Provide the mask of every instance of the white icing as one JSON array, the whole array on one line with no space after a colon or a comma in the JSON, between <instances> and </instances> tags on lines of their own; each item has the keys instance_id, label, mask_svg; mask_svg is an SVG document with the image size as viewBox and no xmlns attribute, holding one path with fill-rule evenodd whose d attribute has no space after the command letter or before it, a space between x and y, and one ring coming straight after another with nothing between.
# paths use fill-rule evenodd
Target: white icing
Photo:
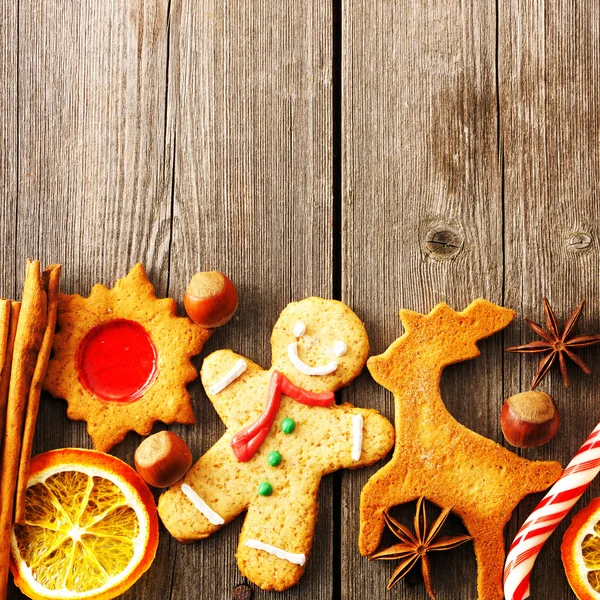
<instances>
[{"instance_id":1,"label":"white icing","mask_svg":"<svg viewBox=\"0 0 600 600\"><path fill-rule=\"evenodd\" d=\"M309 366L299 358L298 353L297 342L293 342L288 345L288 356L294 367L303 374L317 376L327 375L335 371L338 367L338 362L332 361L325 365L316 367Z\"/></svg>"},{"instance_id":2,"label":"white icing","mask_svg":"<svg viewBox=\"0 0 600 600\"><path fill-rule=\"evenodd\" d=\"M346 354L347 350L347 345L342 341L336 341L333 347L333 352L335 356L340 357Z\"/></svg>"},{"instance_id":3,"label":"white icing","mask_svg":"<svg viewBox=\"0 0 600 600\"><path fill-rule=\"evenodd\" d=\"M352 418L353 438L353 442L352 447L351 456L354 461L359 461L361 456L362 451L363 433L363 417L359 414L355 414Z\"/></svg>"},{"instance_id":4,"label":"white icing","mask_svg":"<svg viewBox=\"0 0 600 600\"><path fill-rule=\"evenodd\" d=\"M212 395L216 395L238 378L247 370L247 364L243 359L239 359L231 369L220 379L210 387L209 391Z\"/></svg>"},{"instance_id":5,"label":"white icing","mask_svg":"<svg viewBox=\"0 0 600 600\"><path fill-rule=\"evenodd\" d=\"M222 525L226 522L220 515L210 508L202 498L187 484L183 484L181 487L182 492L187 496L197 510L199 510L208 520L212 525Z\"/></svg>"},{"instance_id":6,"label":"white icing","mask_svg":"<svg viewBox=\"0 0 600 600\"><path fill-rule=\"evenodd\" d=\"M296 338L300 338L304 335L306 331L306 327L304 323L303 322L299 322L297 323L296 323L293 329L293 332Z\"/></svg>"},{"instance_id":7,"label":"white icing","mask_svg":"<svg viewBox=\"0 0 600 600\"><path fill-rule=\"evenodd\" d=\"M250 539L246 541L246 546L259 550L262 550L277 557L297 565L302 566L306 563L306 558L305 554L287 552L275 546L270 545L254 539Z\"/></svg>"}]
</instances>

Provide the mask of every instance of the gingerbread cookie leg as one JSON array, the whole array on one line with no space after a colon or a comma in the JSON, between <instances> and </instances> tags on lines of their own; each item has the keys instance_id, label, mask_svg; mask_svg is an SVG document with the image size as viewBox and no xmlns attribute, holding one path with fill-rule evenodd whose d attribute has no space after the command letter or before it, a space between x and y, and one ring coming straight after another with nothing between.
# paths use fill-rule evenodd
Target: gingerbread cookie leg
<instances>
[{"instance_id":1,"label":"gingerbread cookie leg","mask_svg":"<svg viewBox=\"0 0 600 600\"><path fill-rule=\"evenodd\" d=\"M282 591L297 583L303 574L311 547L316 518L314 507L318 493L319 479L298 481L287 488L279 490L272 496L263 498L251 505L248 511L241 534L237 554L238 566L242 574L263 589Z\"/></svg>"},{"instance_id":2,"label":"gingerbread cookie leg","mask_svg":"<svg viewBox=\"0 0 600 600\"><path fill-rule=\"evenodd\" d=\"M244 483L243 463L238 462L231 451L229 440L224 437L214 446L189 470L184 479L161 496L158 505L159 514L166 527L175 538L184 543L207 537L235 518L248 507L251 498L257 495L253 485Z\"/></svg>"},{"instance_id":3,"label":"gingerbread cookie leg","mask_svg":"<svg viewBox=\"0 0 600 600\"><path fill-rule=\"evenodd\" d=\"M405 491L401 485L389 486L388 482L390 476L396 477L397 473L389 462L369 480L361 492L360 511L359 549L362 555L369 555L375 552L380 542L385 525L384 512L394 506L414 501L418 496Z\"/></svg>"},{"instance_id":4,"label":"gingerbread cookie leg","mask_svg":"<svg viewBox=\"0 0 600 600\"><path fill-rule=\"evenodd\" d=\"M476 559L479 566L477 583L479 598L487 600L502 600L503 596L501 572L499 572L496 565L504 563L504 538L502 530L498 527L496 522L483 520L472 520L464 519L463 523L472 537Z\"/></svg>"}]
</instances>

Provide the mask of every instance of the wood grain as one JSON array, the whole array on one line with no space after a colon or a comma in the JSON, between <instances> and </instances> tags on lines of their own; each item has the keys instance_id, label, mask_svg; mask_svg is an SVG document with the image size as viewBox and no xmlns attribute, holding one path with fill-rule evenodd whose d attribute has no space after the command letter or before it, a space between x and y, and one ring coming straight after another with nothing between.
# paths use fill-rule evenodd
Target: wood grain
<instances>
[{"instance_id":1,"label":"wood grain","mask_svg":"<svg viewBox=\"0 0 600 600\"><path fill-rule=\"evenodd\" d=\"M17 67L19 48L18 25L18 4L14 2L3 2L0 6L0 237L3 241L0 245L0 297L13 298L16 291L15 280L16 267L15 261L16 222L18 187L18 89L18 71Z\"/></svg>"},{"instance_id":2,"label":"wood grain","mask_svg":"<svg viewBox=\"0 0 600 600\"><path fill-rule=\"evenodd\" d=\"M502 143L504 150L505 195L505 259L506 303L537 322L543 322L542 297L547 296L562 324L582 298L588 299L577 332L599 332L600 258L598 225L600 162L599 126L600 96L598 85L600 74L600 8L596 2L586 1L571 5L526 1L499 3L499 71ZM536 451L529 451L524 455L556 459L566 465L599 419L598 400L600 347L591 347L578 353L592 368L592 377L587 377L571 363L568 370L572 381L569 390L564 388L559 373L554 371L539 387L554 397L561 412L561 426L555 440ZM561 538L570 521L568 516L552 537L539 558L532 576L531 589L534 597L574 598L559 560ZM506 355L504 377L507 394L528 388L538 367L535 356ZM506 342L511 345L537 339L520 318L517 325L509 331ZM535 506L535 498L528 498L521 504L513 521L512 534ZM600 486L595 481L575 508L573 514L600 493Z\"/></svg>"},{"instance_id":3,"label":"wood grain","mask_svg":"<svg viewBox=\"0 0 600 600\"><path fill-rule=\"evenodd\" d=\"M94 282L110 285L141 259L160 295L181 299L190 276L198 270L220 269L231 275L241 294L237 318L213 335L204 353L226 346L268 367L270 331L285 303L313 294L328 297L338 293L365 320L374 353L381 353L401 332L397 311L401 306L426 312L442 299L459 310L479 295L517 309L519 316L505 332L481 344L482 357L446 370L441 388L450 412L470 428L504 444L497 417L504 397L527 388L536 370L536 359L503 354L504 347L534 339L521 317L542 320L541 297L547 295L563 321L582 297L588 300L578 331L600 332L599 128L600 8L593 0L569 3L510 0L464 3L383 0L244 2L174 0L86 3L18 1L0 4L0 296L19 297L28 256L63 264L62 291L87 295ZM383 598L393 564L367 562L357 551L359 495L362 485L379 466L324 480L314 549L301 585L277 598ZM184 548L162 529L158 555L150 572L123 597L132 599L185 598L229 599L240 578L235 559L240 519L212 538ZM564 418L556 439L545 447L522 452L529 458L551 458L566 463L597 420L600 347L580 352L594 371L589 378L571 368L572 387L566 391L554 372L541 387L554 395ZM475 598L476 565L471 547L464 546L434 562L433 584L439 600ZM33 453L65 446L91 447L84 424L67 421L64 402L43 397ZM559 560L559 545L568 520L552 538L533 571L534 596L572 598ZM197 381L191 387L198 423L195 427L171 427L190 443L195 459L215 442L224 429ZM361 406L376 407L392 419L393 399L365 373L341 398ZM342 120L342 197L333 199L333 118ZM507 543L540 496L526 498L507 529ZM332 10L341 11L341 56L333 56ZM406 599L427 598L423 585L400 585L393 595ZM140 438L132 433L114 452L130 463ZM334 114L331 66L342 69L335 93L342 93L342 113ZM600 493L595 483L578 506ZM9 598L23 598L13 585ZM272 595L255 589L258 600ZM399 513L410 519L412 506ZM456 519L449 530L461 531Z\"/></svg>"},{"instance_id":4,"label":"wood grain","mask_svg":"<svg viewBox=\"0 0 600 600\"><path fill-rule=\"evenodd\" d=\"M13 37L18 35L18 119L9 116L17 110L11 105L6 107L12 129L19 132L18 152L14 148L10 160L18 164L18 206L2 212L0 230L14 229L11 257L3 257L3 269L15 269L4 273L2 293L14 295L22 286L26 256L40 258L44 264L55 262L63 264L62 292L88 294L93 283L100 282L110 286L140 259L145 264L160 296L167 291L171 212L172 157L166 139L167 0L159 2L43 3L20 1ZM44 396L41 404L33 453L60 447L92 447L84 425L67 420L65 402ZM153 579L144 578L125 598L165 598L170 588L172 570L165 538L160 545ZM134 450L141 438L132 434L113 453L132 464ZM9 592L9 598L22 598L14 586Z\"/></svg>"},{"instance_id":5,"label":"wood grain","mask_svg":"<svg viewBox=\"0 0 600 600\"><path fill-rule=\"evenodd\" d=\"M214 0L205 2L184 1L172 5L169 83L169 118L174 124L176 135L173 237L169 294L181 299L188 281L196 271L218 269L229 274L238 287L240 300L237 318L216 332L204 352L228 347L268 368L270 364L270 333L281 310L289 302L311 295L332 296L331 51L331 5L313 0L247 3L240 0L225 3ZM212 537L187 547L171 541L171 552L176 558L172 598L193 598L202 588L202 598L231 599L234 586L242 580L234 560L243 516ZM325 598L332 597L333 511L331 478L326 478L321 486L319 514L313 550L300 586L278 596L285 599L306 596ZM194 387L198 424L192 429L172 428L187 438L196 459L222 436L224 427L198 384ZM272 596L254 588L255 600ZM195 576L181 576L191 571Z\"/></svg>"},{"instance_id":6,"label":"wood grain","mask_svg":"<svg viewBox=\"0 0 600 600\"><path fill-rule=\"evenodd\" d=\"M402 332L397 312L400 307L427 312L442 300L460 311L479 295L498 303L503 301L501 176L497 139L497 103L495 79L495 8L493 3L398 2L353 0L344 4L342 49L343 111L343 255L343 298L364 319L371 338L373 355L383 352ZM499 413L502 400L502 334L481 344L482 356L476 360L449 368L444 372L442 391L450 412L463 424L500 442ZM359 497L363 484L381 465L344 477L342 495L342 538L341 581L343 598L382 598L394 565L387 562L368 563L357 551ZM472 546L466 545L443 557L434 556L433 585L439 599L476 598L476 568ZM354 404L378 407L388 418L394 418L392 396L365 375L343 397ZM399 598L427 598L423 585L413 588L401 584L393 594ZM400 513L406 521L414 515L414 505Z\"/></svg>"}]
</instances>

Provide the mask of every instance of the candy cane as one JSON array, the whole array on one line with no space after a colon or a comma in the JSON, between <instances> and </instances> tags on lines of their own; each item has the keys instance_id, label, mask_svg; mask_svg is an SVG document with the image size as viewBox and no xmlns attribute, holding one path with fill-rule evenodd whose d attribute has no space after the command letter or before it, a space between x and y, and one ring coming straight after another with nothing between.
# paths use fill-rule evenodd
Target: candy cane
<instances>
[{"instance_id":1,"label":"candy cane","mask_svg":"<svg viewBox=\"0 0 600 600\"><path fill-rule=\"evenodd\" d=\"M522 526L509 550L504 571L504 592L506 600L524 600L530 596L530 575L538 555L544 544L588 487L593 479L600 470L600 423L599 423L563 472L561 476Z\"/></svg>"}]
</instances>

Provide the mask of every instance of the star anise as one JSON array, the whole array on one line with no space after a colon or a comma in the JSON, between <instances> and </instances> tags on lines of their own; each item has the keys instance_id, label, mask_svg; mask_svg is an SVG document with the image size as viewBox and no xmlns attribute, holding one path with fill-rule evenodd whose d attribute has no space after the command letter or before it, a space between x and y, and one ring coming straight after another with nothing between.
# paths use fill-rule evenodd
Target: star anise
<instances>
[{"instance_id":1,"label":"star anise","mask_svg":"<svg viewBox=\"0 0 600 600\"><path fill-rule=\"evenodd\" d=\"M600 334L578 336L569 338L581 313L585 300L580 302L566 323L561 334L557 319L547 299L543 298L547 330L529 319L525 319L526 323L543 339L526 344L506 349L510 352L532 353L549 352L546 356L541 359L537 373L530 388L534 390L550 369L558 357L560 370L566 388L569 384L565 355L567 356L587 374L591 373L590 369L571 349L589 346L600 342Z\"/></svg>"},{"instance_id":2,"label":"star anise","mask_svg":"<svg viewBox=\"0 0 600 600\"><path fill-rule=\"evenodd\" d=\"M370 556L368 560L401 560L388 583L387 587L388 591L399 581L421 560L421 569L426 590L431 598L435 600L435 596L431 584L431 567L427 553L431 551L440 551L454 548L472 539L470 535L437 537L452 508L445 508L428 530L423 496L417 502L416 513L414 519L414 535L410 530L395 519L386 511L384 515L388 527L401 542Z\"/></svg>"}]
</instances>

